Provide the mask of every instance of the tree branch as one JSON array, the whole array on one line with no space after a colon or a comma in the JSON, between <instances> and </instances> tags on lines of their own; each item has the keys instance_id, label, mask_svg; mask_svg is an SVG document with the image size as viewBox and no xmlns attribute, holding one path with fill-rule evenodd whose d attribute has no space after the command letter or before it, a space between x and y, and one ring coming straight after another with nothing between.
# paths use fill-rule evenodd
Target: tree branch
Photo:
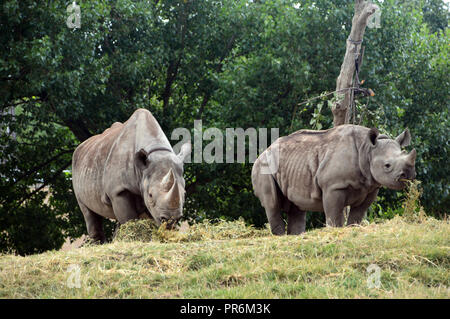
<instances>
[{"instance_id":1,"label":"tree branch","mask_svg":"<svg viewBox=\"0 0 450 319\"><path fill-rule=\"evenodd\" d=\"M223 62L228 55L231 51L234 45L236 37L236 34L233 34L229 40L222 55L219 60L219 62L216 67L215 69L216 73L222 73ZM198 115L201 119L205 107L209 101L211 96L211 92L207 91L203 97L203 99L200 108L198 112Z\"/></svg>"},{"instance_id":2,"label":"tree branch","mask_svg":"<svg viewBox=\"0 0 450 319\"><path fill-rule=\"evenodd\" d=\"M44 167L48 165L63 155L68 153L72 153L74 150L75 149L71 149L67 150L64 150L51 158L40 164L27 171L26 173L9 185L11 187L15 185L25 178L30 176L34 174L38 171Z\"/></svg>"},{"instance_id":3,"label":"tree branch","mask_svg":"<svg viewBox=\"0 0 450 319\"><path fill-rule=\"evenodd\" d=\"M179 67L181 62L181 53L179 57L176 61L171 61L167 70L166 80L166 84L164 90L162 94L163 105L163 109L165 109L168 107L170 96L171 98L172 90L172 85L176 78L178 74Z\"/></svg>"},{"instance_id":4,"label":"tree branch","mask_svg":"<svg viewBox=\"0 0 450 319\"><path fill-rule=\"evenodd\" d=\"M40 186L32 192L28 194L24 197L22 197L21 201L12 209L14 210L21 206L25 201L29 199L35 195L45 187L49 185L52 182L69 166L70 166L72 161L68 161L61 167L46 181Z\"/></svg>"},{"instance_id":5,"label":"tree branch","mask_svg":"<svg viewBox=\"0 0 450 319\"><path fill-rule=\"evenodd\" d=\"M92 136L93 136L84 123L80 120L76 120L62 119L64 123L72 132L78 139L81 143L82 142L84 141Z\"/></svg>"},{"instance_id":6,"label":"tree branch","mask_svg":"<svg viewBox=\"0 0 450 319\"><path fill-rule=\"evenodd\" d=\"M172 92L172 83L176 80L181 62L184 53L185 43L185 39L187 28L187 8L189 5L189 3L186 3L186 7L184 7L180 29L180 37L181 43L178 56L176 60L172 60L169 64L167 71L166 80L166 84L164 90L162 94L163 106L163 113L168 106L169 102Z\"/></svg>"},{"instance_id":7,"label":"tree branch","mask_svg":"<svg viewBox=\"0 0 450 319\"><path fill-rule=\"evenodd\" d=\"M368 1L356 0L355 3L355 13L353 18L351 31L346 44L346 51L339 75L336 82L336 91L351 87L355 70L355 56L359 54L364 34L369 18L378 8L378 6ZM342 125L349 122L349 112L348 112L351 102L351 90L345 91L343 99L337 99L332 108L334 126Z\"/></svg>"}]
</instances>

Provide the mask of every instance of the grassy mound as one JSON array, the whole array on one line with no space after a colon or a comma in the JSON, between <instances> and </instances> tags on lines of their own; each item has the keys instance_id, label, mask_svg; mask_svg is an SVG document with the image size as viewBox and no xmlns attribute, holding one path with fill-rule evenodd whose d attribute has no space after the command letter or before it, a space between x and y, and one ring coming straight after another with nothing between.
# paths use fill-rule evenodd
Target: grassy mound
<instances>
[{"instance_id":1,"label":"grassy mound","mask_svg":"<svg viewBox=\"0 0 450 319\"><path fill-rule=\"evenodd\" d=\"M404 217L397 217L386 222L355 227L317 229L298 236L273 237L267 230L255 230L241 222L201 223L179 233L153 228L151 237L144 240L125 236L109 244L98 246L89 246L67 252L55 251L24 257L9 255L0 255L0 297L7 298L340 298L450 298L450 227L449 222L424 217L419 221L412 221ZM138 228L145 231L148 224L138 222Z\"/></svg>"},{"instance_id":2,"label":"grassy mound","mask_svg":"<svg viewBox=\"0 0 450 319\"><path fill-rule=\"evenodd\" d=\"M151 241L168 243L200 241L209 240L252 238L264 236L268 236L270 233L269 229L261 230L245 224L244 220L240 219L232 222L223 220L214 223L210 220L206 220L188 227L187 229L175 230L168 230L164 225L157 227L151 219L144 219L142 220L130 221L120 227L114 239L114 242L128 242L132 241L149 242Z\"/></svg>"}]
</instances>

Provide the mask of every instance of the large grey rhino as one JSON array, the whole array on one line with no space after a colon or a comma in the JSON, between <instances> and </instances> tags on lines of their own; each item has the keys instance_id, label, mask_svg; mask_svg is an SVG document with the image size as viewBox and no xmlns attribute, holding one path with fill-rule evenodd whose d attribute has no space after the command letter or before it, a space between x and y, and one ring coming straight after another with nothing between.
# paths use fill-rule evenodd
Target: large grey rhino
<instances>
[{"instance_id":1,"label":"large grey rhino","mask_svg":"<svg viewBox=\"0 0 450 319\"><path fill-rule=\"evenodd\" d=\"M137 109L125 123L116 122L101 134L93 136L79 145L73 154L72 163L72 174L73 186L77 201L85 219L89 236L96 241L104 242L105 238L102 226L102 218L117 219L120 225L132 219L138 219L142 213L148 213L159 225L164 221L171 222L179 219L182 215L185 189L185 182L183 176L183 161L192 149L189 143L183 145L179 154L175 154L167 138L153 115L147 109Z\"/></svg>"},{"instance_id":2,"label":"large grey rhino","mask_svg":"<svg viewBox=\"0 0 450 319\"><path fill-rule=\"evenodd\" d=\"M280 235L285 234L285 224L281 214L281 209L287 213L287 234L298 234L305 231L305 211L325 211L327 226L343 226L345 217L343 212L344 206L350 206L347 224L356 224L361 222L368 208L375 199L381 186L397 190L404 188L407 181L415 178L415 163L416 153L415 148L408 154L400 148L409 145L411 138L408 128L395 139L379 134L378 130L349 124L322 131L302 130L278 139L257 158L252 169L252 182L255 194L265 209L273 234Z\"/></svg>"}]
</instances>

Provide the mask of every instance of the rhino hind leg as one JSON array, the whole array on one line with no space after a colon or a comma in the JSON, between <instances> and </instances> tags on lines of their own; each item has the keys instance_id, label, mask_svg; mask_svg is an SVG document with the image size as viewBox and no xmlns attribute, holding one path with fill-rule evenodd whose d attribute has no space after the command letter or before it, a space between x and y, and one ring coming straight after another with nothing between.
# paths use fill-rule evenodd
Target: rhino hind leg
<instances>
[{"instance_id":1,"label":"rhino hind leg","mask_svg":"<svg viewBox=\"0 0 450 319\"><path fill-rule=\"evenodd\" d=\"M291 204L289 209L287 213L288 217L287 234L290 235L297 235L302 233L305 231L306 223L306 213L305 211L301 211L298 207L293 204Z\"/></svg>"},{"instance_id":2,"label":"rhino hind leg","mask_svg":"<svg viewBox=\"0 0 450 319\"><path fill-rule=\"evenodd\" d=\"M278 187L275 182L272 176L268 174L258 174L254 172L252 176L252 180L256 196L260 199L261 204L265 209L266 215L268 219L271 229L272 234L277 235L284 235L286 232L286 226L285 222L282 217L281 212L281 206L280 193Z\"/></svg>"},{"instance_id":3,"label":"rhino hind leg","mask_svg":"<svg viewBox=\"0 0 450 319\"><path fill-rule=\"evenodd\" d=\"M282 219L280 200L277 193L273 194L275 195L269 196L270 198L265 197L265 200L261 200L262 205L265 209L266 213L271 229L273 235L286 235L286 224L283 218Z\"/></svg>"},{"instance_id":4,"label":"rhino hind leg","mask_svg":"<svg viewBox=\"0 0 450 319\"><path fill-rule=\"evenodd\" d=\"M95 242L101 243L105 243L105 237L103 229L103 217L90 210L87 206L79 202L79 206L83 214L86 224L89 237Z\"/></svg>"},{"instance_id":5,"label":"rhino hind leg","mask_svg":"<svg viewBox=\"0 0 450 319\"><path fill-rule=\"evenodd\" d=\"M366 214L366 209L362 209L358 207L356 208L351 208L349 214L347 222L347 225L357 225L361 223Z\"/></svg>"},{"instance_id":6,"label":"rhino hind leg","mask_svg":"<svg viewBox=\"0 0 450 319\"><path fill-rule=\"evenodd\" d=\"M266 208L266 214L268 218L272 233L272 234L277 235L285 235L286 233L286 225L281 215L281 211L279 209L275 208Z\"/></svg>"}]
</instances>

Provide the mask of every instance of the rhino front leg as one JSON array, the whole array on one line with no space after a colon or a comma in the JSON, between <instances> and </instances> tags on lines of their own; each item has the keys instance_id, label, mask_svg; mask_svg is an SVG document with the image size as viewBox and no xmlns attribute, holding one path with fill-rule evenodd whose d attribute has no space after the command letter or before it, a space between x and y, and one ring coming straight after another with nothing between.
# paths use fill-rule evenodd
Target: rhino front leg
<instances>
[{"instance_id":1,"label":"rhino front leg","mask_svg":"<svg viewBox=\"0 0 450 319\"><path fill-rule=\"evenodd\" d=\"M326 218L326 222L327 226L338 227L342 227L345 221L345 217L343 213L343 210L345 206L345 192L342 190L333 190L329 191L326 191L323 196L323 205Z\"/></svg>"},{"instance_id":2,"label":"rhino front leg","mask_svg":"<svg viewBox=\"0 0 450 319\"><path fill-rule=\"evenodd\" d=\"M287 233L289 235L297 235L302 233L305 231L306 221L306 212L302 211L296 206L292 203L291 206L287 214L288 214L288 218Z\"/></svg>"},{"instance_id":3,"label":"rhino front leg","mask_svg":"<svg viewBox=\"0 0 450 319\"><path fill-rule=\"evenodd\" d=\"M136 205L133 197L128 191L124 191L111 198L114 214L119 223L123 224L130 220L139 218L139 215L136 210Z\"/></svg>"},{"instance_id":4,"label":"rhino front leg","mask_svg":"<svg viewBox=\"0 0 450 319\"><path fill-rule=\"evenodd\" d=\"M80 202L78 202L80 208L83 214L86 224L89 237L95 242L100 243L105 243L105 237L103 229L103 217L90 210L87 206Z\"/></svg>"},{"instance_id":5,"label":"rhino front leg","mask_svg":"<svg viewBox=\"0 0 450 319\"><path fill-rule=\"evenodd\" d=\"M379 189L376 189L376 190L368 194L366 198L363 203L356 207L351 207L348 218L347 222L347 226L348 225L360 224L362 220L365 216L367 210L375 199L376 199L378 192Z\"/></svg>"}]
</instances>

